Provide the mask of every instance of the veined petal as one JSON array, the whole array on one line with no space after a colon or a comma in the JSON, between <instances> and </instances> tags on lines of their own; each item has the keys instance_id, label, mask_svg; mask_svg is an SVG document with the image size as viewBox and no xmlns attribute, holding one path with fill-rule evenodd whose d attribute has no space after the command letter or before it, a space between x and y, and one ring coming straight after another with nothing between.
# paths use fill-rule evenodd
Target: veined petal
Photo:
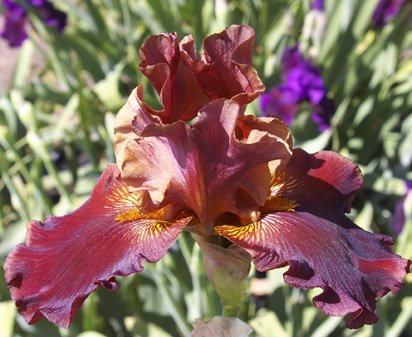
<instances>
[{"instance_id":1,"label":"veined petal","mask_svg":"<svg viewBox=\"0 0 412 337\"><path fill-rule=\"evenodd\" d=\"M148 125L161 122L160 118L154 114L152 109L143 102L143 86L139 86L132 91L126 103L117 114L114 129L114 150L118 166L121 167L124 160L124 152L126 145L129 141L137 138Z\"/></svg>"},{"instance_id":2,"label":"veined petal","mask_svg":"<svg viewBox=\"0 0 412 337\"><path fill-rule=\"evenodd\" d=\"M366 324L376 323L376 299L383 296L388 292L396 293L400 289L402 280L409 270L410 262L389 251L393 243L393 239L387 236L369 233L353 225L343 226L304 212L278 212L264 216L261 220L246 226L215 226L215 231L229 240L239 245L251 254L257 269L263 271L289 265L289 269L284 275L285 282L299 288L322 288L323 292L312 299L314 305L329 315L341 316L351 313L347 326L351 328L358 328Z\"/></svg>"},{"instance_id":3,"label":"veined petal","mask_svg":"<svg viewBox=\"0 0 412 337\"><path fill-rule=\"evenodd\" d=\"M122 177L128 185L140 190L148 190L154 203L179 203L185 208L193 210L203 224L210 224L220 215L225 212L237 212L246 205L239 204L240 199L234 197L240 190L252 199L250 207L254 209L264 203L270 183L270 161L277 161L286 163L291 154L289 139L283 139L289 136L285 125L274 120L258 123L251 117L237 119L241 113L241 106L234 101L221 99L211 102L201 110L197 121L191 126L178 122L171 125L151 125L145 129L140 138L127 144L125 152L125 160L122 167ZM254 187L252 182L258 182L262 185Z\"/></svg>"},{"instance_id":4,"label":"veined petal","mask_svg":"<svg viewBox=\"0 0 412 337\"><path fill-rule=\"evenodd\" d=\"M208 102L207 96L201 89L194 75L185 63L181 61L180 52L180 48L176 33L163 33L148 38L140 49L141 62L139 67L142 72L151 82L159 94L163 109L154 113L159 115L163 123L171 123L178 120L188 121L194 118L200 108Z\"/></svg>"},{"instance_id":5,"label":"veined petal","mask_svg":"<svg viewBox=\"0 0 412 337\"><path fill-rule=\"evenodd\" d=\"M211 35L204 40L204 59L200 59L190 46L185 45L183 50L186 52L182 54L184 62L190 67L203 89L211 100L219 98L229 98L242 104L246 104L254 100L265 88L252 64L252 58L254 39L254 29L248 26L236 25L232 25L220 33Z\"/></svg>"},{"instance_id":6,"label":"veined petal","mask_svg":"<svg viewBox=\"0 0 412 337\"><path fill-rule=\"evenodd\" d=\"M280 197L296 201L300 205L299 210L308 212L328 219L334 221L336 217L350 211L351 206L354 195L361 187L363 183L362 175L358 166L348 159L334 152L328 151L323 151L313 154L309 154L301 149L294 149L293 154L285 169L275 173L271 191L272 197Z\"/></svg>"},{"instance_id":7,"label":"veined petal","mask_svg":"<svg viewBox=\"0 0 412 337\"><path fill-rule=\"evenodd\" d=\"M127 102L122 108L116 118L115 131L115 148L116 160L119 167L123 166L125 146L131 140L136 140L148 124L171 124L180 120L186 122L195 118L201 107L213 100L221 98L232 98L241 104L246 104L256 98L259 93L263 91L264 87L251 63L254 38L254 32L252 28L247 26L232 26L221 33L213 35L205 40L205 56L207 62L201 58L194 48L194 39L190 36L186 36L179 45L176 33L164 33L150 37L145 42L140 50L141 61L139 68L152 84L158 93L163 108L159 110L154 109L143 101L143 87L139 86L133 91Z\"/></svg>"},{"instance_id":8,"label":"veined petal","mask_svg":"<svg viewBox=\"0 0 412 337\"><path fill-rule=\"evenodd\" d=\"M190 217L172 221L163 209L155 213L143 215L139 213L140 200L138 196L129 193L125 185L118 178L119 172L116 165L110 165L103 173L94 189L90 198L84 205L71 214L61 217L49 217L42 223L38 221L31 221L28 226L27 244L19 246L8 255L4 267L6 280L12 296L20 312L29 323L34 323L43 317L56 324L66 328L72 321L74 316L85 299L100 284L109 289L116 289L115 275L126 275L143 270L143 261L154 262L159 260L166 252L178 235L189 222Z\"/></svg>"}]
</instances>

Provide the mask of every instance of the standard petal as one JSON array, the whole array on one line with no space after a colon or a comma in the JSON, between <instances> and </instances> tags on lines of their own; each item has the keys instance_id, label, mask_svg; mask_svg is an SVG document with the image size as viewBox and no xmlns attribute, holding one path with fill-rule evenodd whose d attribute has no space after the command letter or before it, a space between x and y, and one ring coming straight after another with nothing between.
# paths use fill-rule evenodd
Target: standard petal
<instances>
[{"instance_id":1,"label":"standard petal","mask_svg":"<svg viewBox=\"0 0 412 337\"><path fill-rule=\"evenodd\" d=\"M402 285L402 279L409 270L410 262L394 254L390 250L394 240L387 236L369 233L353 225L351 229L304 212L278 212L264 216L259 222L245 226L219 226L215 228L216 232L242 247L251 254L257 269L263 271L289 265L289 269L284 275L285 282L298 288L322 288L323 292L312 299L314 305L329 315L341 316L351 313L347 325L351 328L358 328L366 324L376 323L376 299L383 296L390 291L395 294Z\"/></svg>"},{"instance_id":2,"label":"standard petal","mask_svg":"<svg viewBox=\"0 0 412 337\"><path fill-rule=\"evenodd\" d=\"M230 98L242 104L247 104L257 98L259 94L263 92L265 88L256 71L251 64L253 51L254 37L254 30L250 26L232 25L219 34L213 34L206 38L204 42L204 59L200 59L194 51L187 46L183 50L182 57L193 72L203 89L211 100L219 98Z\"/></svg>"},{"instance_id":3,"label":"standard petal","mask_svg":"<svg viewBox=\"0 0 412 337\"><path fill-rule=\"evenodd\" d=\"M180 48L176 33L163 33L161 34L152 36L146 40L140 50L141 63L139 67L142 72L151 82L160 96L160 100L163 106L162 110L152 112L159 115L163 123L171 123L178 120L188 121L194 118L200 108L208 102L207 96L201 89L194 75L185 63L181 61L180 54Z\"/></svg>"},{"instance_id":4,"label":"standard petal","mask_svg":"<svg viewBox=\"0 0 412 337\"><path fill-rule=\"evenodd\" d=\"M48 217L44 223L36 221L29 222L27 244L19 246L8 255L4 268L7 282L13 299L16 303L19 311L29 323L34 323L43 317L56 324L66 328L72 321L74 316L85 299L100 284L109 289L116 289L115 275L126 275L143 270L143 261L154 262L160 259L190 220L186 218L168 222L164 209L155 213L143 215L139 213L140 198L129 193L126 187L118 178L119 172L116 165L110 165L102 175L94 189L90 198L84 205L71 214L61 217Z\"/></svg>"},{"instance_id":5,"label":"standard petal","mask_svg":"<svg viewBox=\"0 0 412 337\"><path fill-rule=\"evenodd\" d=\"M121 167L124 160L124 152L126 145L129 141L137 138L148 125L161 122L160 118L155 115L150 107L143 102L143 86L139 86L133 90L125 104L117 114L114 129L114 149L118 166Z\"/></svg>"},{"instance_id":6,"label":"standard petal","mask_svg":"<svg viewBox=\"0 0 412 337\"><path fill-rule=\"evenodd\" d=\"M308 212L328 219L332 221L338 216L350 211L351 206L354 195L361 187L363 183L362 175L358 166L348 159L332 151L322 151L315 154L309 154L301 149L294 149L292 157L288 163L285 170L276 172L270 194L274 197L281 197L296 201L300 205L299 210Z\"/></svg>"},{"instance_id":7,"label":"standard petal","mask_svg":"<svg viewBox=\"0 0 412 337\"><path fill-rule=\"evenodd\" d=\"M225 212L237 212L243 206L237 203L240 199L235 197L240 190L254 200L250 206L255 209L265 201L270 183L269 161L287 162L291 154L288 131L285 126L274 120L259 123L252 117L238 118L241 113L241 106L232 100L217 100L210 103L201 110L198 120L191 126L178 122L171 125L152 125L147 127L140 138L127 144L122 171L122 177L131 187L148 190L154 203L179 203L195 212L204 225L212 224L217 217ZM258 181L261 185L253 187L253 183Z\"/></svg>"}]
</instances>

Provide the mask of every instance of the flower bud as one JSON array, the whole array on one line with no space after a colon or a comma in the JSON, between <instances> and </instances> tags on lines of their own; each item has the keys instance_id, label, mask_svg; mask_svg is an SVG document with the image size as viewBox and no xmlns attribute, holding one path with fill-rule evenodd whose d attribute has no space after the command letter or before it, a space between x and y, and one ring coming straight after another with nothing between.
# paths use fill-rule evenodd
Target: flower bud
<instances>
[{"instance_id":1,"label":"flower bud","mask_svg":"<svg viewBox=\"0 0 412 337\"><path fill-rule=\"evenodd\" d=\"M232 244L228 247L224 247L216 243L210 242L203 236L193 235L199 245L204 255L204 261L206 273L209 279L222 301L224 308L231 310L235 314L244 300L249 284L248 280L251 264L251 256L238 245Z\"/></svg>"}]
</instances>

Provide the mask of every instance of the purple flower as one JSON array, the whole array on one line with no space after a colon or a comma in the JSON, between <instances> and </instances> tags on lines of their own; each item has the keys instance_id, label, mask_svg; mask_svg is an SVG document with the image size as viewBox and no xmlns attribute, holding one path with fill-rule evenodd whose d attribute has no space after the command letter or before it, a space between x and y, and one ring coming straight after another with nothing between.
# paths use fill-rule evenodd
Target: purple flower
<instances>
[{"instance_id":1,"label":"purple flower","mask_svg":"<svg viewBox=\"0 0 412 337\"><path fill-rule=\"evenodd\" d=\"M335 105L333 101L327 97L325 95L322 100L318 105L314 105L313 108L311 116L313 121L317 124L320 131L325 131L329 129L330 125L331 118L335 110Z\"/></svg>"},{"instance_id":2,"label":"purple flower","mask_svg":"<svg viewBox=\"0 0 412 337\"><path fill-rule=\"evenodd\" d=\"M315 10L323 11L324 9L324 0L313 0L312 3L312 9Z\"/></svg>"},{"instance_id":3,"label":"purple flower","mask_svg":"<svg viewBox=\"0 0 412 337\"><path fill-rule=\"evenodd\" d=\"M405 223L406 219L406 217L404 205L407 198L412 192L412 182L406 181L405 183L406 187L406 191L402 198L395 204L394 211L390 224L391 228L395 234L399 234L401 233Z\"/></svg>"},{"instance_id":4,"label":"purple flower","mask_svg":"<svg viewBox=\"0 0 412 337\"><path fill-rule=\"evenodd\" d=\"M322 77L319 70L314 65L304 58L299 49L299 44L294 47L287 47L282 58L283 66L283 76L285 79L285 85L291 88L296 93L298 102L309 101L312 105L316 105L320 103L326 95L326 88Z\"/></svg>"},{"instance_id":5,"label":"purple flower","mask_svg":"<svg viewBox=\"0 0 412 337\"><path fill-rule=\"evenodd\" d=\"M376 26L381 27L385 26L391 19L399 13L401 9L404 4L405 0L381 0L377 7L376 8L374 13L372 17L372 21Z\"/></svg>"},{"instance_id":6,"label":"purple flower","mask_svg":"<svg viewBox=\"0 0 412 337\"><path fill-rule=\"evenodd\" d=\"M18 4L13 1L15 0L1 0L0 4L4 7L5 11L4 15L5 19L5 23L2 32L0 33L1 37L7 40L10 47L19 47L27 37L26 27L28 19L26 9ZM49 26L54 27L57 31L62 32L67 23L67 15L63 12L54 8L53 4L51 2L44 0L27 0L27 4L37 10L45 24Z\"/></svg>"},{"instance_id":7,"label":"purple flower","mask_svg":"<svg viewBox=\"0 0 412 337\"><path fill-rule=\"evenodd\" d=\"M262 111L262 116L269 117L277 117L283 120L286 124L290 125L292 122L297 112L299 107L296 101L296 97L291 89L284 85L280 85L274 87L267 93L262 94L260 98L259 104Z\"/></svg>"},{"instance_id":8,"label":"purple flower","mask_svg":"<svg viewBox=\"0 0 412 337\"><path fill-rule=\"evenodd\" d=\"M4 17L5 21L3 30L1 33L1 37L7 40L11 47L16 47L21 45L23 41L27 38L27 34L25 28L27 19L25 10L21 7L10 0L3 0L1 4L4 6L5 10Z\"/></svg>"},{"instance_id":9,"label":"purple flower","mask_svg":"<svg viewBox=\"0 0 412 337\"><path fill-rule=\"evenodd\" d=\"M44 5L44 4L48 2L45 0L28 0L29 3L34 7L40 7Z\"/></svg>"},{"instance_id":10,"label":"purple flower","mask_svg":"<svg viewBox=\"0 0 412 337\"><path fill-rule=\"evenodd\" d=\"M331 117L335 109L333 102L327 96L327 91L326 86L318 68L317 68L309 61L304 58L299 49L299 45L286 48L282 58L282 72L284 81L281 85L274 87L269 93L261 95L260 106L265 116L276 116L282 118L288 125L292 122L294 117L298 110L298 104L305 102L309 102L313 107L312 118L322 132L329 127Z\"/></svg>"},{"instance_id":11,"label":"purple flower","mask_svg":"<svg viewBox=\"0 0 412 337\"><path fill-rule=\"evenodd\" d=\"M43 1L43 3L39 8L42 17L45 24L51 27L54 27L57 31L61 33L64 29L67 23L67 17L66 13L56 9L53 5L53 4L49 2ZM34 2L42 2L41 0L37 0L35 1L31 1Z\"/></svg>"}]
</instances>

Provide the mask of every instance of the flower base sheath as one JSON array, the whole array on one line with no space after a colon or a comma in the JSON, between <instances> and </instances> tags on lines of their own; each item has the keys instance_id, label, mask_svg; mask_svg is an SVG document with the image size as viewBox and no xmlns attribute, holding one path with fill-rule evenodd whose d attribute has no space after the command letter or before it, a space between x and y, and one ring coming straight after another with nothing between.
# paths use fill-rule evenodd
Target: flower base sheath
<instances>
[{"instance_id":1,"label":"flower base sheath","mask_svg":"<svg viewBox=\"0 0 412 337\"><path fill-rule=\"evenodd\" d=\"M43 222L31 221L28 226L27 242L17 247L8 255L4 268L11 295L22 315L31 324L44 317L60 326L68 327L83 301L100 285L108 289L116 289L115 277L142 271L144 262L157 262L183 230L192 231L201 242L226 242L221 236L242 248L252 257L257 269L263 271L288 265L284 278L289 285L302 288L321 287L324 291L313 299L314 305L327 314L341 316L349 314L348 327L355 328L376 322L376 300L390 291L396 294L411 263L390 251L394 240L386 236L369 233L356 226L346 215L356 192L361 188L362 179L358 166L336 153L324 151L311 155L300 149L293 149L291 137L285 124L274 118L259 118L244 115L246 105L259 96L265 89L251 63L254 38L253 28L243 26L232 26L205 39L203 56L194 50L193 37L187 36L179 43L176 34L162 34L150 37L140 49L140 68L156 89L163 107L157 111L144 102L142 85L137 87L117 116L115 131L116 164L110 164L103 173L86 203L71 214L60 217L49 217ZM220 278L210 275L213 283Z\"/></svg>"}]
</instances>

